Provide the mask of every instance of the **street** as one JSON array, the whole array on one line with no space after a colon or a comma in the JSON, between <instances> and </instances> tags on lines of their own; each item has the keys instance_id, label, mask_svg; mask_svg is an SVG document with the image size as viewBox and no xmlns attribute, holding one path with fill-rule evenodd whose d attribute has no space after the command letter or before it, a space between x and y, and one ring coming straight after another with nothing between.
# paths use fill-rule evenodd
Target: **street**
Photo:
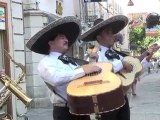
<instances>
[{"instance_id":1,"label":"street","mask_svg":"<svg viewBox=\"0 0 160 120\"><path fill-rule=\"evenodd\" d=\"M145 75L137 85L137 96L131 96L130 99L131 120L160 120L160 73L157 73L152 71L152 73L148 75ZM147 74L146 72L145 74Z\"/></svg>"},{"instance_id":2,"label":"street","mask_svg":"<svg viewBox=\"0 0 160 120\"><path fill-rule=\"evenodd\" d=\"M131 120L160 120L160 73L154 73L152 70L152 73L148 75L148 73L144 73L144 75L142 75L140 82L139 81L137 85L137 89L136 91L137 95L135 96L130 96L129 98L131 114ZM27 114L28 120L52 120L52 109L30 109ZM93 117L92 115L92 120L94 120Z\"/></svg>"}]
</instances>

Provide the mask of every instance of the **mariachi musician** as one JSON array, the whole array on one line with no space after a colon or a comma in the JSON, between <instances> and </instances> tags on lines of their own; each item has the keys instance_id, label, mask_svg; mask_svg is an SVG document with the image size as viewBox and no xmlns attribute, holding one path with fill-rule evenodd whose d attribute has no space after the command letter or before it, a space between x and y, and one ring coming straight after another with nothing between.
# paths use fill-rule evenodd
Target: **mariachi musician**
<instances>
[{"instance_id":1,"label":"mariachi musician","mask_svg":"<svg viewBox=\"0 0 160 120\"><path fill-rule=\"evenodd\" d=\"M53 104L53 116L54 120L90 120L90 117L87 115L81 116L70 114L68 104L66 90L66 88L69 82L75 79L83 76L90 73L94 72L98 72L102 69L101 68L97 66L89 64L87 65L83 65L82 67L78 68L78 64L72 59L64 55L76 40L79 36L81 33L81 28L79 20L74 17L69 16L57 20L51 23L47 26L41 30L31 38L27 44L27 46L30 50L40 54L46 55L45 56L40 62L38 66L38 71L41 77L47 85L51 90L51 94L50 95L51 101Z\"/></svg>"},{"instance_id":2,"label":"mariachi musician","mask_svg":"<svg viewBox=\"0 0 160 120\"><path fill-rule=\"evenodd\" d=\"M112 63L113 67L113 71L116 73L122 70L125 70L126 72L130 72L132 71L132 67L128 62L124 61L123 60L123 56L113 50L112 48L115 42L114 39L114 35L121 31L128 23L128 19L126 16L122 15L116 15L106 20L100 19L95 20L94 25L92 28L83 34L82 33L81 39L86 42L91 41L95 41L95 40L99 43L100 47L100 51L98 53L99 59L98 57L98 62L107 62ZM106 113L102 113L101 116L101 120L130 120L130 112L128 100L126 94L124 97L126 101L124 107L123 105L120 109L111 111ZM143 55L144 56L151 53L148 52L153 52L154 50L155 49L151 49L151 51L147 50ZM143 64L147 66L148 62L145 57L142 61ZM157 50L160 48L158 47L154 48Z\"/></svg>"}]
</instances>

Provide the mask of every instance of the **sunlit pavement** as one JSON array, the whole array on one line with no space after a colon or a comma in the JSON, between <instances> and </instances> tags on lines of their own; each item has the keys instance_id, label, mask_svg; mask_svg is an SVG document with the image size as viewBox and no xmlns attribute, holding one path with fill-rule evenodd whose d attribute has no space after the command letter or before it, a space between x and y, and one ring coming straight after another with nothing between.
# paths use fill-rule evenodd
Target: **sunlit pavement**
<instances>
[{"instance_id":1,"label":"sunlit pavement","mask_svg":"<svg viewBox=\"0 0 160 120\"><path fill-rule=\"evenodd\" d=\"M137 83L137 89L136 91L137 95L135 96L130 96L129 98L130 104L131 116L131 120L160 120L160 71L157 73L152 71L152 74L144 73L146 75L142 75L141 81Z\"/></svg>"}]
</instances>

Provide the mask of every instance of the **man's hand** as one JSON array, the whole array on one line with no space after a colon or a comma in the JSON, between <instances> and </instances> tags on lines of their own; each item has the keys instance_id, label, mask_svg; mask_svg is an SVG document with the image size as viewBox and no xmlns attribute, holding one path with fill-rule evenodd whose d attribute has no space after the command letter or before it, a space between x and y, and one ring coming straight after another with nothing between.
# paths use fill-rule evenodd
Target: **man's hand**
<instances>
[{"instance_id":1,"label":"man's hand","mask_svg":"<svg viewBox=\"0 0 160 120\"><path fill-rule=\"evenodd\" d=\"M129 73L133 70L133 66L127 62L126 61L122 61L123 67L122 71L124 71L128 73Z\"/></svg>"},{"instance_id":2,"label":"man's hand","mask_svg":"<svg viewBox=\"0 0 160 120\"><path fill-rule=\"evenodd\" d=\"M149 54L153 54L153 53L158 51L160 47L157 43L154 44L148 47L147 51Z\"/></svg>"},{"instance_id":3,"label":"man's hand","mask_svg":"<svg viewBox=\"0 0 160 120\"><path fill-rule=\"evenodd\" d=\"M99 67L95 65L89 64L85 65L82 66L82 67L86 75L87 74L88 74L96 72L101 72L102 69Z\"/></svg>"}]
</instances>

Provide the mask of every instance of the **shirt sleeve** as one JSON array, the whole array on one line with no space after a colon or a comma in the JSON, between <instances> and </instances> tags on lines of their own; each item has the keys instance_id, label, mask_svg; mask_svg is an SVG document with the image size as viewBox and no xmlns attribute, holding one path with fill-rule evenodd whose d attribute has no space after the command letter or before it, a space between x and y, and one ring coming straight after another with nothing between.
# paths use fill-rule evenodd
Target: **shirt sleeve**
<instances>
[{"instance_id":1,"label":"shirt sleeve","mask_svg":"<svg viewBox=\"0 0 160 120\"><path fill-rule=\"evenodd\" d=\"M116 60L110 63L114 64L113 65L113 72L115 73L119 71L123 68L123 65L121 60Z\"/></svg>"},{"instance_id":2,"label":"shirt sleeve","mask_svg":"<svg viewBox=\"0 0 160 120\"><path fill-rule=\"evenodd\" d=\"M122 61L121 61L123 58L124 57L120 56L120 60L115 59L111 60L109 60L104 56L102 56L104 55L99 52L99 57L98 62L107 62L112 64L113 66L113 72L115 73L121 70L123 67Z\"/></svg>"},{"instance_id":3,"label":"shirt sleeve","mask_svg":"<svg viewBox=\"0 0 160 120\"><path fill-rule=\"evenodd\" d=\"M150 65L150 64L146 59L145 57L141 62L143 69L145 69L149 67Z\"/></svg>"},{"instance_id":4,"label":"shirt sleeve","mask_svg":"<svg viewBox=\"0 0 160 120\"><path fill-rule=\"evenodd\" d=\"M76 79L85 75L83 68L73 69L66 69L68 70L58 67L56 67L56 66L52 64L53 65L48 65L40 63L38 67L38 70L40 75L44 80L44 81L49 83L50 84L54 86L61 85L65 84L72 80Z\"/></svg>"}]
</instances>

